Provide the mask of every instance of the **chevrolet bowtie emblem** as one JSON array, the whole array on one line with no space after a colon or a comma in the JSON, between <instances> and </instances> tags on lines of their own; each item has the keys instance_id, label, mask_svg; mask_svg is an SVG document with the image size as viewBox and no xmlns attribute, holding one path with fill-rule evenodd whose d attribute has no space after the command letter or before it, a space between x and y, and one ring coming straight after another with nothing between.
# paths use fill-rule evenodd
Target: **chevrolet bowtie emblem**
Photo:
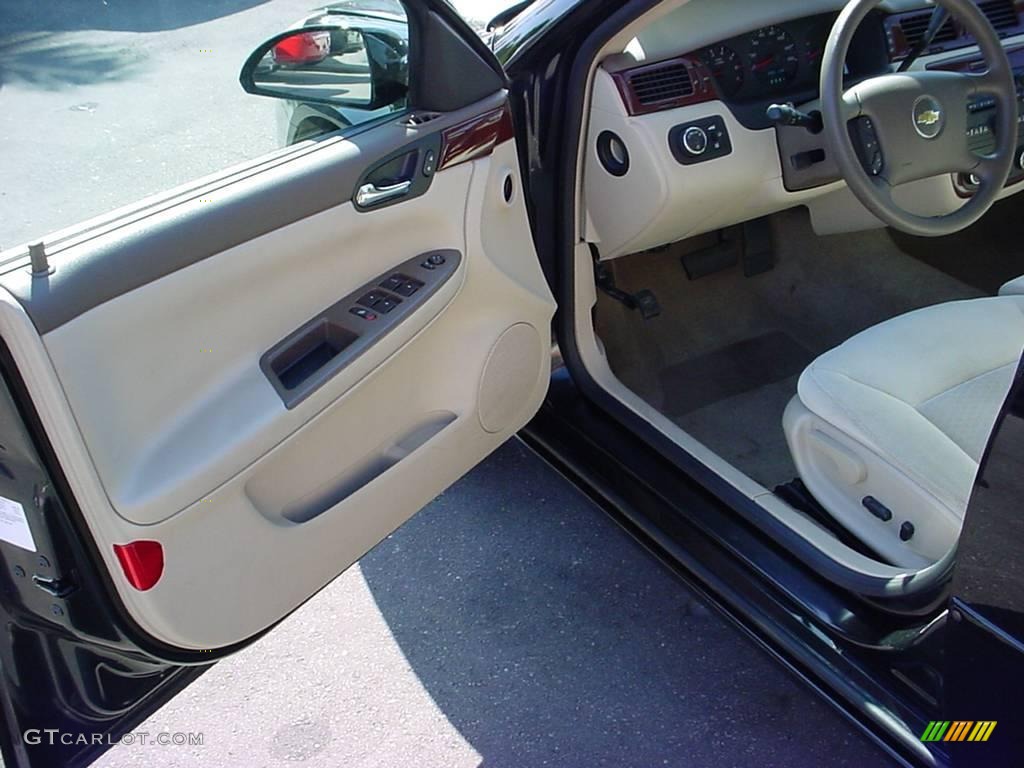
<instances>
[{"instance_id":1,"label":"chevrolet bowtie emblem","mask_svg":"<svg viewBox=\"0 0 1024 768\"><path fill-rule=\"evenodd\" d=\"M912 117L914 128L921 137L927 139L935 139L943 130L945 123L945 117L941 105L933 96L923 95L916 99L913 106Z\"/></svg>"}]
</instances>

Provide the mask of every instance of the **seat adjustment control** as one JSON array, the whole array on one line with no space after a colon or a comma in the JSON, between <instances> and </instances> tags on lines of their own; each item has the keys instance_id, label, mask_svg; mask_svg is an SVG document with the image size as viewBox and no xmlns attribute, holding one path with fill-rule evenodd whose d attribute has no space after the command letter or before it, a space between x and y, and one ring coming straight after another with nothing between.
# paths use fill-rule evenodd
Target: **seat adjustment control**
<instances>
[{"instance_id":1,"label":"seat adjustment control","mask_svg":"<svg viewBox=\"0 0 1024 768\"><path fill-rule=\"evenodd\" d=\"M881 502L872 496L865 496L862 501L863 506L873 515L884 522L888 522L892 519L893 515L892 511Z\"/></svg>"},{"instance_id":2,"label":"seat adjustment control","mask_svg":"<svg viewBox=\"0 0 1024 768\"><path fill-rule=\"evenodd\" d=\"M910 540L914 536L915 528L912 522L908 521L904 521L901 525L899 533L900 539L905 542Z\"/></svg>"}]
</instances>

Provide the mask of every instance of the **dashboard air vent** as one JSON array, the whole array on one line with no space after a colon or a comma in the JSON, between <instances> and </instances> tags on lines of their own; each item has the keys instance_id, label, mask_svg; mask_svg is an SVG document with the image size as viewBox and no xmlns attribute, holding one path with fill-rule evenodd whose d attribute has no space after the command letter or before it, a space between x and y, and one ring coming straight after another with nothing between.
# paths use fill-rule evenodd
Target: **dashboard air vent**
<instances>
[{"instance_id":1,"label":"dashboard air vent","mask_svg":"<svg viewBox=\"0 0 1024 768\"><path fill-rule=\"evenodd\" d=\"M978 4L996 30L1005 29L1017 26L1019 21L1016 6L1014 0L983 0Z\"/></svg>"},{"instance_id":2,"label":"dashboard air vent","mask_svg":"<svg viewBox=\"0 0 1024 768\"><path fill-rule=\"evenodd\" d=\"M916 14L908 15L900 19L900 26L904 34L908 48L913 49L919 42L925 33L929 24L932 15L931 10ZM957 38L958 34L951 17L946 21L933 40L933 45L949 42Z\"/></svg>"},{"instance_id":3,"label":"dashboard air vent","mask_svg":"<svg viewBox=\"0 0 1024 768\"><path fill-rule=\"evenodd\" d=\"M1015 28L1019 25L1019 18L1015 0L980 0L977 4L997 31ZM931 16L931 10L918 13L909 13L899 18L899 24L904 34L908 48L912 49L920 40L928 26ZM939 46L967 36L950 18L943 26L933 41L932 46Z\"/></svg>"},{"instance_id":4,"label":"dashboard air vent","mask_svg":"<svg viewBox=\"0 0 1024 768\"><path fill-rule=\"evenodd\" d=\"M646 106L673 99L685 98L694 94L694 87L687 66L681 62L673 62L660 67L632 74L629 79L630 86L634 93L637 103Z\"/></svg>"}]
</instances>

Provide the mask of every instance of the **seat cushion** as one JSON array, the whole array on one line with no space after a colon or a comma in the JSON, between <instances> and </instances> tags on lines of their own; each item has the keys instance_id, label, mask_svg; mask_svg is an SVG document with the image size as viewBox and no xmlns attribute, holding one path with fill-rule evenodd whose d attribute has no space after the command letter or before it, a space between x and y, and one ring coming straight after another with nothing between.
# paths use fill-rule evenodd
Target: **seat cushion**
<instances>
[{"instance_id":1,"label":"seat cushion","mask_svg":"<svg viewBox=\"0 0 1024 768\"><path fill-rule=\"evenodd\" d=\"M999 296L1016 295L1024 295L1024 276L1020 276L1002 285L999 291Z\"/></svg>"},{"instance_id":2,"label":"seat cushion","mask_svg":"<svg viewBox=\"0 0 1024 768\"><path fill-rule=\"evenodd\" d=\"M889 462L962 519L972 489L979 462L1010 384L1024 344L1024 296L1010 295L936 305L900 316L863 331L838 347L822 355L805 370L798 383L799 398L809 411Z\"/></svg>"}]
</instances>

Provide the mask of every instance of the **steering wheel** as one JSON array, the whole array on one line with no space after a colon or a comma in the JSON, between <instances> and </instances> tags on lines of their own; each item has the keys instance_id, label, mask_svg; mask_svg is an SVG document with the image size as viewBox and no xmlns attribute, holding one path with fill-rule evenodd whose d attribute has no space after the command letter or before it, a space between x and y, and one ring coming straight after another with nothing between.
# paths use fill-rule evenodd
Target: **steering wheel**
<instances>
[{"instance_id":1,"label":"steering wheel","mask_svg":"<svg viewBox=\"0 0 1024 768\"><path fill-rule=\"evenodd\" d=\"M988 69L984 72L910 71L881 75L844 89L844 66L850 43L860 23L881 0L851 0L840 13L825 46L820 82L823 123L829 147L848 186L864 206L887 225L915 236L940 236L956 232L975 222L990 208L1005 185L1012 166L1017 143L1017 99L1013 71L997 34L979 7L970 0L934 0L963 24L979 45ZM911 213L894 202L892 190L897 185L942 174L973 174L981 180L974 194L958 211L932 218ZM997 106L996 147L991 155L978 155L967 148L968 101L982 94L994 97Z\"/></svg>"}]
</instances>

